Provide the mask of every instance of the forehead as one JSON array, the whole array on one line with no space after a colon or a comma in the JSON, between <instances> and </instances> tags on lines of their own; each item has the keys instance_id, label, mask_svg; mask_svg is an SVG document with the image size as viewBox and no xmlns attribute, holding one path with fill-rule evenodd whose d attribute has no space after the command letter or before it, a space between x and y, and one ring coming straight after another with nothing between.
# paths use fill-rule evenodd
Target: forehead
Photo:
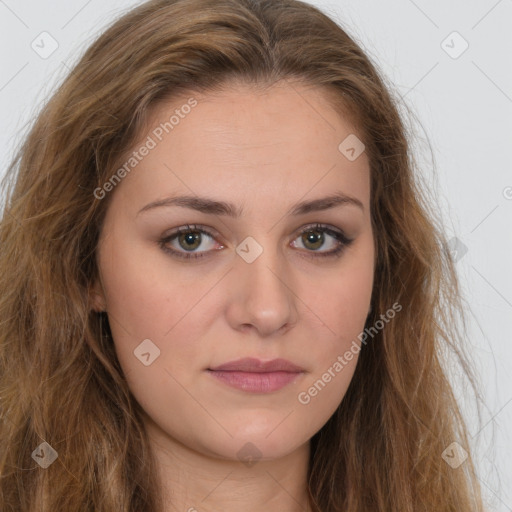
<instances>
[{"instance_id":1,"label":"forehead","mask_svg":"<svg viewBox=\"0 0 512 512\"><path fill-rule=\"evenodd\" d=\"M342 106L345 112L341 114L342 99L332 89L282 80L271 86L230 83L215 91L182 93L178 96L158 102L150 107L145 131L162 123L168 122L174 112L180 117L174 116L172 133L179 132L178 127L188 117L187 125L196 130L201 129L206 134L228 135L230 141L245 142L249 147L251 141L271 141L276 137L282 138L290 133L295 140L299 137L312 139L317 133L324 138L328 131L336 138L344 133L357 133L359 137L363 138L356 127L354 110L347 105ZM187 106L191 99L199 104L190 110ZM184 116L178 112L183 109L187 111Z\"/></svg>"},{"instance_id":2,"label":"forehead","mask_svg":"<svg viewBox=\"0 0 512 512\"><path fill-rule=\"evenodd\" d=\"M364 152L355 161L350 161L340 150L340 144L350 136L362 137L351 121L336 110L325 90L294 83L282 82L265 89L248 85L233 85L214 92L182 94L154 105L148 113L145 125L131 151L150 139L154 142L154 146L127 179L140 192L152 190L153 196L159 185L165 188L173 184L194 193L208 180L208 191L218 190L219 196L225 194L225 189L263 191L274 187L284 191L294 187L303 194L316 187L325 191L342 188L346 192L364 197L367 193L369 176L368 159Z\"/></svg>"}]
</instances>

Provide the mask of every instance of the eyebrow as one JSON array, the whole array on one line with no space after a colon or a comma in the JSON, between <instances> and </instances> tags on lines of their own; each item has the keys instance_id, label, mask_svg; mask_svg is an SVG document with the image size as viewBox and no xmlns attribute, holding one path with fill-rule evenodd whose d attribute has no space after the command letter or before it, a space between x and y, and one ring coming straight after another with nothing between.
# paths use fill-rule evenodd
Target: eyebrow
<instances>
[{"instance_id":1,"label":"eyebrow","mask_svg":"<svg viewBox=\"0 0 512 512\"><path fill-rule=\"evenodd\" d=\"M144 206L136 215L161 207L168 207L177 206L192 209L207 214L229 216L235 218L239 218L243 213L243 208L238 207L232 203L214 200L206 197L190 196L176 196L154 201ZM292 206L288 212L288 215L298 216L312 212L321 211L347 205L354 205L364 211L364 206L360 200L356 198L340 192L329 196L308 201L302 201Z\"/></svg>"}]
</instances>

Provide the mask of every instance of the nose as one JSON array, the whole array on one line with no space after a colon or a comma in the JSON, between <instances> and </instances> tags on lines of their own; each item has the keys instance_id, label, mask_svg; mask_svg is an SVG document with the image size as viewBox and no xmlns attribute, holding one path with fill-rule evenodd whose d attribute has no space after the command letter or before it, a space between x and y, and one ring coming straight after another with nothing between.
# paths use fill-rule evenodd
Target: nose
<instances>
[{"instance_id":1,"label":"nose","mask_svg":"<svg viewBox=\"0 0 512 512\"><path fill-rule=\"evenodd\" d=\"M233 269L229 274L229 301L227 307L227 318L233 329L244 332L253 329L262 337L268 337L274 334L282 334L291 328L297 323L298 316L297 307L297 299L294 289L292 274L287 267L283 257L277 250L264 247L262 253L253 261L249 264L242 256L236 255Z\"/></svg>"}]
</instances>

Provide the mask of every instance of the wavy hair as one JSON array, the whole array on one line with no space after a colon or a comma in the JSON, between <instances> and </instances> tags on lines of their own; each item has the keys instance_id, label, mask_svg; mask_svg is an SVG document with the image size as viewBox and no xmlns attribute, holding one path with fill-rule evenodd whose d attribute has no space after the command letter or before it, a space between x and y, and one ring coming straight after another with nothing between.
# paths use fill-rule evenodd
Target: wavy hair
<instances>
[{"instance_id":1,"label":"wavy hair","mask_svg":"<svg viewBox=\"0 0 512 512\"><path fill-rule=\"evenodd\" d=\"M0 228L0 415L0 509L5 512L95 511L100 512L163 512L162 496L154 478L156 465L143 424L141 409L130 392L115 354L107 317L92 310L89 290L97 275L96 249L110 195L100 201L93 192L109 180L124 154L136 140L151 108L179 93L215 91L235 82L265 87L284 80L323 88L336 112L353 120L362 136L370 162L372 223L376 245L376 266L369 327L396 301L404 308L361 351L350 387L331 419L312 437L307 485L312 509L317 512L424 512L482 511L482 500L463 416L456 402L444 363L454 353L476 392L475 377L464 349L465 333L456 325L465 313L456 271L427 186L422 183L410 148L409 135L391 88L359 45L337 23L315 7L297 0L151 0L123 14L89 47L38 114L4 177L5 201ZM455 440L470 453L466 461L456 470L444 461L441 453ZM35 463L31 454L45 440L58 454L58 459L45 470Z\"/></svg>"}]
</instances>

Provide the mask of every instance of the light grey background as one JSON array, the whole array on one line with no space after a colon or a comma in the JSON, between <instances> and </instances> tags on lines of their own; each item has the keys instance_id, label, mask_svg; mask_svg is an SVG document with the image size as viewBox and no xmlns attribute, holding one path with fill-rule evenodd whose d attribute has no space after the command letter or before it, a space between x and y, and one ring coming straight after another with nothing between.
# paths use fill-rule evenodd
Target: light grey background
<instances>
[{"instance_id":1,"label":"light grey background","mask_svg":"<svg viewBox=\"0 0 512 512\"><path fill-rule=\"evenodd\" d=\"M457 264L471 316L469 344L485 398L482 423L477 425L471 406L464 406L477 453L476 461L489 510L512 512L512 339L509 325L512 318L512 140L512 0L453 1L399 0L340 0L328 2L309 0L336 19L362 45L415 115L411 122L416 134L413 144L425 178L438 191L439 203L449 235L458 239L458 248L468 248ZM46 1L0 0L0 168L3 173L32 118L82 52L115 16L141 2L125 0L58 0ZM463 388L453 378L461 401L465 403ZM51 55L45 55L52 50L53 38L59 46Z\"/></svg>"}]
</instances>

